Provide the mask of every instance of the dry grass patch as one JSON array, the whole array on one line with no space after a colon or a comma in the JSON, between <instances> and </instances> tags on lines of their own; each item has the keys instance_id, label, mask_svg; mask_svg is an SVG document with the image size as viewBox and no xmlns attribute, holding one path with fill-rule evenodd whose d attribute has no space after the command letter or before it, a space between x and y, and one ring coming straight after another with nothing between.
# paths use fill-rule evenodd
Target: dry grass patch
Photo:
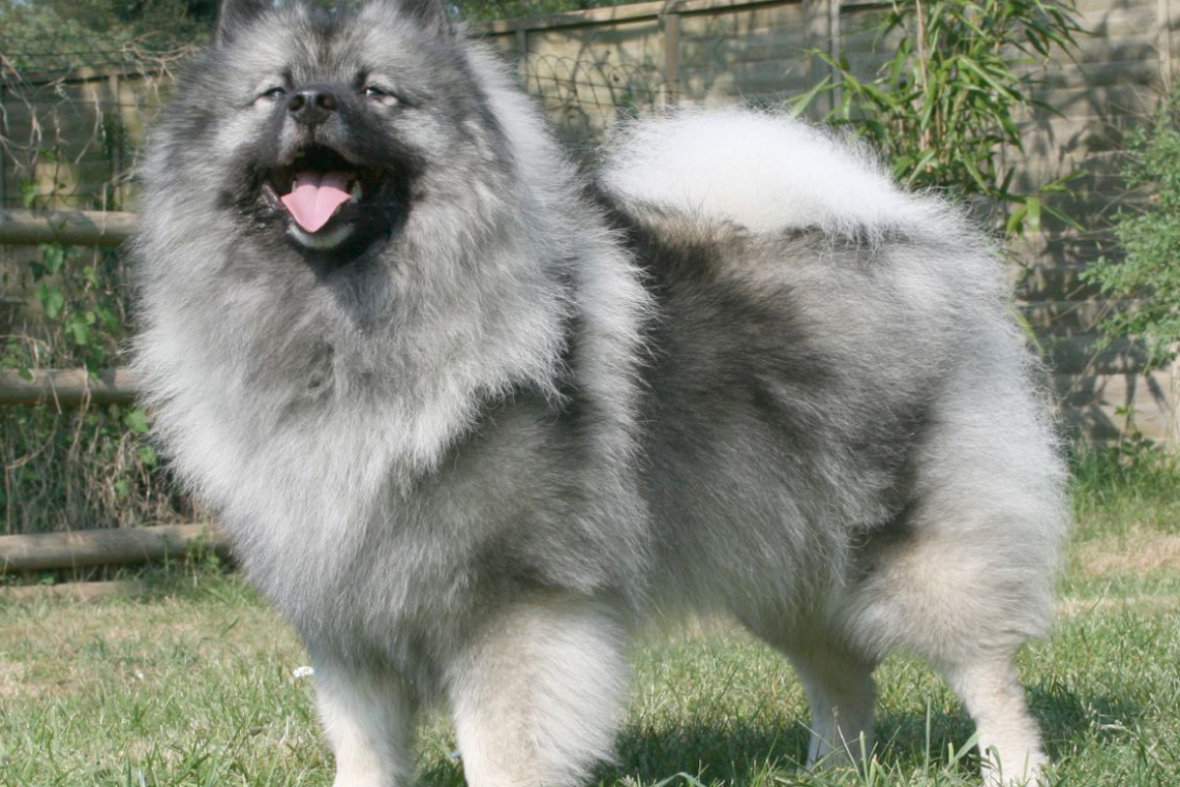
<instances>
[{"instance_id":1,"label":"dry grass patch","mask_svg":"<svg viewBox=\"0 0 1180 787\"><path fill-rule=\"evenodd\" d=\"M1090 614L1103 614L1119 610L1131 610L1145 614L1180 614L1180 595L1165 596L1144 594L1124 597L1086 598L1070 597L1063 598L1058 602L1057 609L1058 614L1064 616L1082 616Z\"/></svg>"},{"instance_id":2,"label":"dry grass patch","mask_svg":"<svg viewBox=\"0 0 1180 787\"><path fill-rule=\"evenodd\" d=\"M1135 530L1122 535L1098 538L1081 545L1078 553L1079 569L1088 576L1095 576L1116 573L1132 573L1139 574L1180 570L1180 536Z\"/></svg>"}]
</instances>

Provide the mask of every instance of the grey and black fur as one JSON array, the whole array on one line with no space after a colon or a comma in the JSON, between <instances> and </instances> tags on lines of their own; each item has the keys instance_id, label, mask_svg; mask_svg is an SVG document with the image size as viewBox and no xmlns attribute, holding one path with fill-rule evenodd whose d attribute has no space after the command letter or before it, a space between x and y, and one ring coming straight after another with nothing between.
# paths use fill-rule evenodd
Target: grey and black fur
<instances>
[{"instance_id":1,"label":"grey and black fur","mask_svg":"<svg viewBox=\"0 0 1180 787\"><path fill-rule=\"evenodd\" d=\"M752 112L685 113L635 126L617 141L595 186L581 181L530 104L492 55L463 39L434 0L374 0L333 16L296 5L226 1L215 43L192 67L153 136L137 237L143 326L137 350L159 436L185 483L218 511L247 573L300 632L315 664L319 706L337 761L336 787L389 787L407 780L415 711L438 700L449 706L472 787L576 784L610 751L626 688L625 648L637 626L691 612L730 615L790 657L804 680L812 710L811 762L843 763L872 744L873 666L898 648L925 658L946 676L977 722L990 783L1036 775L1046 760L1012 663L1018 647L1049 627L1055 566L1066 523L1062 475L993 253L951 208L896 189L866 154L789 120ZM301 230L276 200L300 166L349 171L363 194L316 233Z\"/></svg>"}]
</instances>

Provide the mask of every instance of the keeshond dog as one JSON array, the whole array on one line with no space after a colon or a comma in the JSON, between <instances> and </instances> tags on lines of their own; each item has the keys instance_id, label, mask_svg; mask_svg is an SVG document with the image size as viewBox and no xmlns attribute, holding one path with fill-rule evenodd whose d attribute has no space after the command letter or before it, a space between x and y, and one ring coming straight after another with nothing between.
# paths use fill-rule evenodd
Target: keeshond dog
<instances>
[{"instance_id":1,"label":"keeshond dog","mask_svg":"<svg viewBox=\"0 0 1180 787\"><path fill-rule=\"evenodd\" d=\"M609 754L626 696L628 641L641 624L695 614L729 616L790 658L804 682L811 710L810 763L858 762L873 745L874 667L892 650L914 653L944 674L977 723L986 779L995 784L1036 776L1046 759L1013 662L1018 648L1050 625L1054 577L1066 523L1062 470L996 256L958 211L936 198L903 192L865 152L783 117L743 110L674 113L621 132L593 177L576 170L502 63L455 28L440 0L374 0L332 13L290 3L226 0L212 47L194 62L156 130L146 164L138 241L142 329L137 355L159 437L184 482L219 513L247 575L297 628L314 663L318 706L336 759L336 787L390 787L409 778L415 712L441 700L451 711L465 774L472 787L572 786Z\"/></svg>"}]
</instances>

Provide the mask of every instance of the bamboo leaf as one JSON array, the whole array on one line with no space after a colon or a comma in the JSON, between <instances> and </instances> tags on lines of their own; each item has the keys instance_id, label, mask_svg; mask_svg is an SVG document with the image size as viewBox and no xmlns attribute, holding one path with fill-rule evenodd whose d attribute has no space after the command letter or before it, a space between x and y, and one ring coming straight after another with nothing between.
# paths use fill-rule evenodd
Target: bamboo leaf
<instances>
[{"instance_id":1,"label":"bamboo leaf","mask_svg":"<svg viewBox=\"0 0 1180 787\"><path fill-rule=\"evenodd\" d=\"M789 113L791 117L796 117L808 109L817 96L823 94L830 93L833 89L833 84L831 76L826 76L805 93L792 99L788 102L790 109Z\"/></svg>"},{"instance_id":2,"label":"bamboo leaf","mask_svg":"<svg viewBox=\"0 0 1180 787\"><path fill-rule=\"evenodd\" d=\"M1000 147L1021 150L1025 141L1017 118L1039 111L1060 113L1033 94L1044 83L1042 74L1023 71L1025 64L1043 63L1055 48L1068 50L1080 28L1068 0L894 0L881 12L876 48L891 47L872 78L851 72L846 51L838 58L816 55L836 73L832 83L843 83L839 110L829 113L829 122L855 129L857 134L881 148L899 179L917 186L932 186L1016 203L1007 223L1009 233L1040 225L1046 213L1057 215L1043 200L1054 184L1033 190L1034 197L1012 195L1013 170L1000 166ZM814 87L793 101L792 107L813 103L818 93ZM1062 183L1061 192L1068 193L1070 186Z\"/></svg>"}]
</instances>

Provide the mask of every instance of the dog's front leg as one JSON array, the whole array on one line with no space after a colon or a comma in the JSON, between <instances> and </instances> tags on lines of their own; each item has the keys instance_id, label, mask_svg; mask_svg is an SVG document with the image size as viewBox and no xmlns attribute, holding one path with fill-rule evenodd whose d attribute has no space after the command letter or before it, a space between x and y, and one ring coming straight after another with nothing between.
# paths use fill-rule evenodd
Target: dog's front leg
<instances>
[{"instance_id":1,"label":"dog's front leg","mask_svg":"<svg viewBox=\"0 0 1180 787\"><path fill-rule=\"evenodd\" d=\"M449 668L448 687L460 751L469 787L560 787L581 782L596 762L610 756L621 712L628 670L623 655L624 630L607 605L584 599L553 597L514 604L487 622Z\"/></svg>"},{"instance_id":2,"label":"dog's front leg","mask_svg":"<svg viewBox=\"0 0 1180 787\"><path fill-rule=\"evenodd\" d=\"M332 787L398 787L407 783L412 762L410 753L417 701L409 686L401 679L384 671L348 668L330 659L317 658L314 662L318 706L322 722L335 756L337 774Z\"/></svg>"}]
</instances>

